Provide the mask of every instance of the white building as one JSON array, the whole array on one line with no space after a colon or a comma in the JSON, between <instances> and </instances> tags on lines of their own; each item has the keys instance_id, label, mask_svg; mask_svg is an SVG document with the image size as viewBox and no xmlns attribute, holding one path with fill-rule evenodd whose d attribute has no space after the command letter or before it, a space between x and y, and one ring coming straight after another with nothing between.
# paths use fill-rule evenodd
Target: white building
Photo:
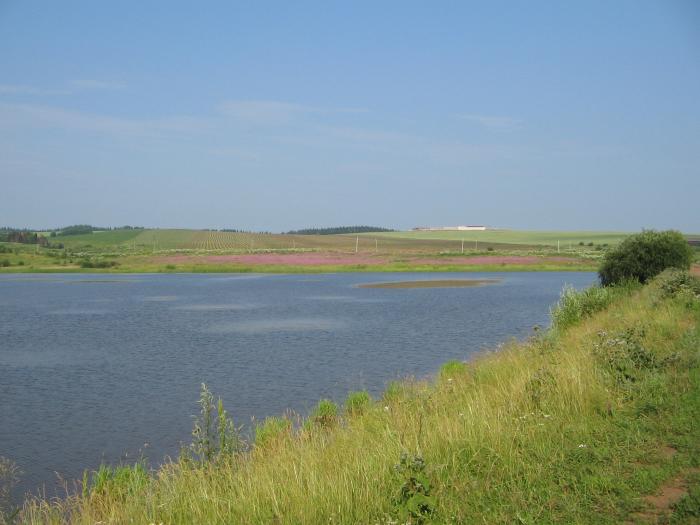
<instances>
[{"instance_id":1,"label":"white building","mask_svg":"<svg viewBox=\"0 0 700 525\"><path fill-rule=\"evenodd\" d=\"M412 229L415 231L484 231L487 229L486 226L480 225L461 225L457 226L452 226L430 227L418 227Z\"/></svg>"}]
</instances>

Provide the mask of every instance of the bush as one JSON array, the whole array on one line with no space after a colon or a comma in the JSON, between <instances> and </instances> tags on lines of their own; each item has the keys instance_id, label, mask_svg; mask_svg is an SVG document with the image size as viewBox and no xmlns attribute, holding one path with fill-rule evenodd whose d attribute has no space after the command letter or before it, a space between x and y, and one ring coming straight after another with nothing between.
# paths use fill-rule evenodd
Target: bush
<instances>
[{"instance_id":1,"label":"bush","mask_svg":"<svg viewBox=\"0 0 700 525\"><path fill-rule=\"evenodd\" d=\"M117 266L119 264L115 261L106 261L102 260L96 261L92 261L87 259L80 262L81 268L109 268Z\"/></svg>"},{"instance_id":2,"label":"bush","mask_svg":"<svg viewBox=\"0 0 700 525\"><path fill-rule=\"evenodd\" d=\"M455 360L451 360L443 364L440 369L440 377L452 380L451 379L455 376L462 375L467 371L467 367L466 363L459 361Z\"/></svg>"},{"instance_id":3,"label":"bush","mask_svg":"<svg viewBox=\"0 0 700 525\"><path fill-rule=\"evenodd\" d=\"M595 286L579 291L570 286L565 286L562 292L559 300L556 306L551 309L552 324L555 329L560 330L576 324L585 318L598 311L602 310L610 304L614 296L612 289Z\"/></svg>"},{"instance_id":4,"label":"bush","mask_svg":"<svg viewBox=\"0 0 700 525\"><path fill-rule=\"evenodd\" d=\"M12 494L14 487L19 481L20 472L16 465L12 461L0 455L0 523L9 523L16 511L16 509L13 513Z\"/></svg>"},{"instance_id":5,"label":"bush","mask_svg":"<svg viewBox=\"0 0 700 525\"><path fill-rule=\"evenodd\" d=\"M292 426L291 421L288 419L280 417L268 417L260 424L255 427L255 446L259 448L267 446L271 443L275 442L283 436L287 435L291 432Z\"/></svg>"},{"instance_id":6,"label":"bush","mask_svg":"<svg viewBox=\"0 0 700 525\"><path fill-rule=\"evenodd\" d=\"M403 452L399 464L395 465L395 470L401 481L400 489L395 501L397 506L397 513L401 523L412 524L421 524L434 521L434 513L438 502L431 494L431 483L424 460L420 455L410 455Z\"/></svg>"},{"instance_id":7,"label":"bush","mask_svg":"<svg viewBox=\"0 0 700 525\"><path fill-rule=\"evenodd\" d=\"M189 448L189 457L196 459L203 463L208 463L223 457L234 455L242 449L243 444L239 436L239 430L234 425L223 406L223 401L219 398L217 403L214 403L214 397L203 382L202 382L199 402L200 414L195 420L192 433L193 441ZM187 454L187 449L182 451Z\"/></svg>"},{"instance_id":8,"label":"bush","mask_svg":"<svg viewBox=\"0 0 700 525\"><path fill-rule=\"evenodd\" d=\"M658 368L664 365L666 361L657 359L656 355L644 344L645 329L638 326L629 328L618 333L609 334L603 331L598 333L599 341L594 344L594 354L603 364L619 386L638 381L644 373Z\"/></svg>"},{"instance_id":9,"label":"bush","mask_svg":"<svg viewBox=\"0 0 700 525\"><path fill-rule=\"evenodd\" d=\"M684 271L676 269L669 269L660 274L658 281L660 289L665 297L675 297L680 294L689 293L696 295L700 295L700 279L697 278Z\"/></svg>"},{"instance_id":10,"label":"bush","mask_svg":"<svg viewBox=\"0 0 700 525\"><path fill-rule=\"evenodd\" d=\"M338 408L337 404L330 400L326 399L322 399L314 410L310 416L310 421L322 427L329 427L333 425L337 419L338 413Z\"/></svg>"},{"instance_id":11,"label":"bush","mask_svg":"<svg viewBox=\"0 0 700 525\"><path fill-rule=\"evenodd\" d=\"M615 248L607 253L599 270L599 276L602 284L606 286L619 283L631 279L644 283L667 268L689 269L692 259L692 251L683 235L679 232L671 230L660 232L649 230L628 237Z\"/></svg>"},{"instance_id":12,"label":"bush","mask_svg":"<svg viewBox=\"0 0 700 525\"><path fill-rule=\"evenodd\" d=\"M0 267L9 267L10 265L10 261L7 259L2 259L4 260L0 261Z\"/></svg>"},{"instance_id":13,"label":"bush","mask_svg":"<svg viewBox=\"0 0 700 525\"><path fill-rule=\"evenodd\" d=\"M83 475L83 493L85 496L93 494L109 495L112 499L119 501L125 501L139 493L149 482L149 475L144 463L140 462L132 466L127 466L123 465L114 467L102 464L90 477L86 471Z\"/></svg>"},{"instance_id":14,"label":"bush","mask_svg":"<svg viewBox=\"0 0 700 525\"><path fill-rule=\"evenodd\" d=\"M370 394L366 391L357 391L349 394L346 400L345 405L346 413L352 415L360 415L365 411L371 402Z\"/></svg>"}]
</instances>

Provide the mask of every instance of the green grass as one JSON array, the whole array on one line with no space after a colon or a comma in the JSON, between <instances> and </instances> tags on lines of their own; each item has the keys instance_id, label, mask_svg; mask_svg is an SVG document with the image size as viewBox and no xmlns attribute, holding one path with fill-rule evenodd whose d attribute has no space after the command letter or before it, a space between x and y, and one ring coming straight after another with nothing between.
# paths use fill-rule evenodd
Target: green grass
<instances>
[{"instance_id":1,"label":"green grass","mask_svg":"<svg viewBox=\"0 0 700 525\"><path fill-rule=\"evenodd\" d=\"M381 400L362 403L364 410L340 412L335 406L323 401L308 423L288 432L288 424L270 423L263 445L204 464L183 459L169 463L150 473L145 484L140 469L103 474L102 490L89 490L62 501L28 500L19 519L27 523L308 523L486 523L622 523L646 506L642 498L671 478L687 476L690 468L700 466L700 302L697 297L677 296L654 284L616 296L607 309L591 311L579 322L482 356L469 364L449 363L434 380L394 382ZM696 489L674 511L680 521L697 510ZM670 447L677 452L672 457L662 452Z\"/></svg>"},{"instance_id":2,"label":"green grass","mask_svg":"<svg viewBox=\"0 0 700 525\"><path fill-rule=\"evenodd\" d=\"M105 231L97 231L90 234L59 236L48 239L53 244L62 243L67 247L84 247L88 245L97 248L111 248L129 244L141 234L141 230L107 230Z\"/></svg>"},{"instance_id":3,"label":"green grass","mask_svg":"<svg viewBox=\"0 0 700 525\"><path fill-rule=\"evenodd\" d=\"M591 242L597 245L601 244L617 244L631 233L623 232L571 231L536 231L514 230L487 230L485 231L411 231L389 232L362 235L371 235L381 238L398 238L410 240L443 240L460 241L464 239L465 243L477 241L481 243L509 244L522 245L544 245L556 247L558 240L562 250L570 246L577 247L581 241L586 245Z\"/></svg>"},{"instance_id":4,"label":"green grass","mask_svg":"<svg viewBox=\"0 0 700 525\"><path fill-rule=\"evenodd\" d=\"M149 229L145 230L113 230L84 235L55 237L54 241L73 247L89 245L99 248L112 247L164 250L241 251L260 249L302 249L354 251L357 238L359 251L416 251L420 252L461 251L461 240L465 239L466 248L470 249L475 240L482 244L482 250L489 246L496 249L513 248L526 248L540 245L555 246L558 239L561 243L561 249L568 248L569 243L578 248L578 242L601 244L616 244L628 234L617 232L548 232L505 230L489 230L482 232L392 232L338 235L299 235L244 233L178 229Z\"/></svg>"}]
</instances>

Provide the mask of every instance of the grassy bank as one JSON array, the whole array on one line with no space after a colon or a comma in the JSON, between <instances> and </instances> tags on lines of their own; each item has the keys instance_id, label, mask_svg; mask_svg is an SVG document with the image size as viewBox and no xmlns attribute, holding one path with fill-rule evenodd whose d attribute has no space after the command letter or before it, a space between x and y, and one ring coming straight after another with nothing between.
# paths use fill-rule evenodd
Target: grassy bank
<instances>
[{"instance_id":1,"label":"grassy bank","mask_svg":"<svg viewBox=\"0 0 700 525\"><path fill-rule=\"evenodd\" d=\"M554 316L554 329L523 343L513 343L469 363L447 363L435 380L393 383L381 399L369 403L363 393L351 396L344 412L327 401L301 425L274 418L259 429L257 442L243 449L231 445L229 426L219 435L200 431L196 437L201 455L203 443L210 449L208 462L186 457L150 472L141 466L106 469L86 480L80 493L64 501L29 500L18 518L27 523L527 523L617 523L655 520L665 511L676 524L700 518L699 474L700 446L700 304L693 287L666 279L638 289L596 290L577 295L570 292ZM644 498L672 482L680 488L674 499L661 501ZM229 441L219 448L216 440L228 436Z\"/></svg>"}]
</instances>

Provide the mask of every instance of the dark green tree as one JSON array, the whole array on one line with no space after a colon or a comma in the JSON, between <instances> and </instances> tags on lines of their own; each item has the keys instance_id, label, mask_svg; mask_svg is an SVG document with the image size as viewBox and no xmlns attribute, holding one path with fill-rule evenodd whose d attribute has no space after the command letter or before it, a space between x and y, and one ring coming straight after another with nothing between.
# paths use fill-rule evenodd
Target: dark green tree
<instances>
[{"instance_id":1,"label":"dark green tree","mask_svg":"<svg viewBox=\"0 0 700 525\"><path fill-rule=\"evenodd\" d=\"M645 230L638 234L633 235L625 239L615 248L607 252L599 270L599 275L601 282L604 286L612 285L629 280L635 280L644 283L667 268L689 269L693 258L692 250L684 236L680 232L672 230L664 231Z\"/></svg>"}]
</instances>

